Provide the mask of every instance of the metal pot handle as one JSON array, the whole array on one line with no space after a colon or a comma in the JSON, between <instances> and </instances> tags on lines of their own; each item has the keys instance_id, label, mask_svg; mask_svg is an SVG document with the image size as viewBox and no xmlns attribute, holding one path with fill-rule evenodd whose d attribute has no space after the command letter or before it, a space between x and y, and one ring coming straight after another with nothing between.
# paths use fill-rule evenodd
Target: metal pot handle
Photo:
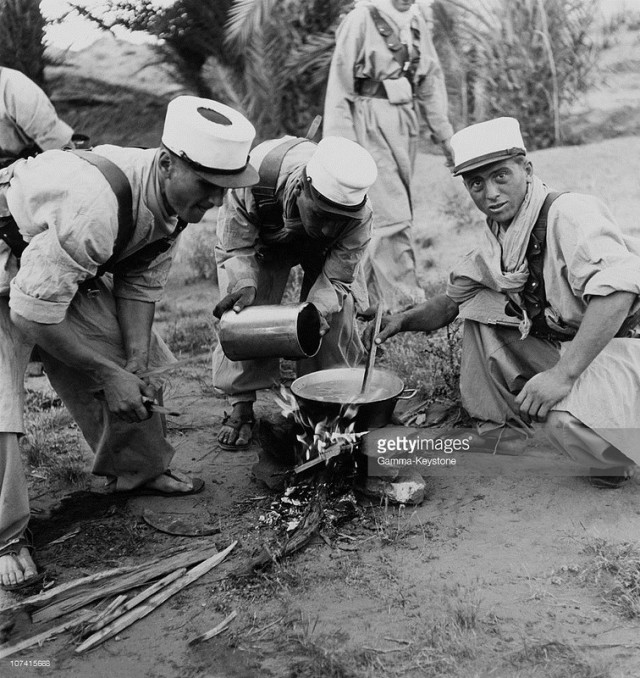
<instances>
[{"instance_id":1,"label":"metal pot handle","mask_svg":"<svg viewBox=\"0 0 640 678\"><path fill-rule=\"evenodd\" d=\"M398 396L398 400L408 400L412 398L417 394L418 390L419 389L410 389L404 388L400 396Z\"/></svg>"}]
</instances>

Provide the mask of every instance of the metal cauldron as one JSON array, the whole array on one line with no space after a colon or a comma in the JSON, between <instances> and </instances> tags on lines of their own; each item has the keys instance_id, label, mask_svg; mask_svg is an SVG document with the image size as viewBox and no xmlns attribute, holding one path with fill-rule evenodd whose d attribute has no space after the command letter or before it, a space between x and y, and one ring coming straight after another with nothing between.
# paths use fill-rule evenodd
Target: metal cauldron
<instances>
[{"instance_id":1,"label":"metal cauldron","mask_svg":"<svg viewBox=\"0 0 640 678\"><path fill-rule=\"evenodd\" d=\"M220 319L218 337L222 349L226 357L233 361L269 358L282 358L295 360L312 357L317 354L321 343L320 329L321 315L313 303L307 302L294 305L262 305L250 306L237 313L232 310L225 312Z\"/></svg>"},{"instance_id":2,"label":"metal cauldron","mask_svg":"<svg viewBox=\"0 0 640 678\"><path fill-rule=\"evenodd\" d=\"M396 404L399 399L409 399L415 395L416 390L406 390L402 379L389 370L374 368L370 387L365 394L361 394L365 368L335 368L311 373L298 378L291 384L291 390L302 412L316 423L326 418L332 419L340 415L345 405L353 403L358 405L358 412L355 418L355 430L363 431L386 426L390 421Z\"/></svg>"}]
</instances>

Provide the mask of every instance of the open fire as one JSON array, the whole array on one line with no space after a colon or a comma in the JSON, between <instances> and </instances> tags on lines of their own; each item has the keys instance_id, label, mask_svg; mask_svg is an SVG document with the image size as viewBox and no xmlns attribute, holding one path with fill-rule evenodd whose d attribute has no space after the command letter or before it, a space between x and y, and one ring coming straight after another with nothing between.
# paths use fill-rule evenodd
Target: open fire
<instances>
[{"instance_id":1,"label":"open fire","mask_svg":"<svg viewBox=\"0 0 640 678\"><path fill-rule=\"evenodd\" d=\"M300 472L344 453L352 453L356 447L358 442L365 432L355 432L355 418L358 412L358 404L346 404L341 407L337 416L315 422L306 414L302 412L294 395L282 385L279 396L275 396L275 402L279 406L284 417L293 420L300 430L296 436L298 443L296 451L296 472Z\"/></svg>"}]
</instances>

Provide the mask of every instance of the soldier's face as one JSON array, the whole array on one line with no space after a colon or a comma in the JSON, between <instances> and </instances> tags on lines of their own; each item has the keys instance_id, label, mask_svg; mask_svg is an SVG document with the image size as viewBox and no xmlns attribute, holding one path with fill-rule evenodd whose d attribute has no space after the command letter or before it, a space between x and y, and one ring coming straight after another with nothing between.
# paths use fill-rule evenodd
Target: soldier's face
<instances>
[{"instance_id":1,"label":"soldier's face","mask_svg":"<svg viewBox=\"0 0 640 678\"><path fill-rule=\"evenodd\" d=\"M414 3L414 0L392 0L392 4L396 10L401 12L408 11Z\"/></svg>"},{"instance_id":2,"label":"soldier's face","mask_svg":"<svg viewBox=\"0 0 640 678\"><path fill-rule=\"evenodd\" d=\"M517 160L509 158L471 171L462 175L465 185L476 206L487 216L505 227L509 225L516 215L524 200L528 185L533 175L531 161L524 159Z\"/></svg>"},{"instance_id":3,"label":"soldier's face","mask_svg":"<svg viewBox=\"0 0 640 678\"><path fill-rule=\"evenodd\" d=\"M222 205L224 194L226 189L207 182L190 169L188 165L180 159L171 158L171 166L164 169L164 189L165 197L171 208L180 218L190 223L197 223L201 221L207 211L214 207Z\"/></svg>"}]
</instances>

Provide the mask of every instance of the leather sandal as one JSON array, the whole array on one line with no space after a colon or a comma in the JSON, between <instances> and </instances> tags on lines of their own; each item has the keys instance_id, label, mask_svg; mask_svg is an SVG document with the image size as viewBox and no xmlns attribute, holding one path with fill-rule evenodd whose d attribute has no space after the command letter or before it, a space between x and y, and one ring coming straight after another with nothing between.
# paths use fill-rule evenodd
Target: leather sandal
<instances>
[{"instance_id":1,"label":"leather sandal","mask_svg":"<svg viewBox=\"0 0 640 678\"><path fill-rule=\"evenodd\" d=\"M36 561L34 555L35 551L34 549L32 536L30 530L26 530L23 535L0 548L0 557L5 556L11 556L17 560L22 549L26 547L38 571L35 575L19 583L6 585L0 582L0 589L7 591L14 591L34 586L44 580L46 572L41 570Z\"/></svg>"},{"instance_id":2,"label":"leather sandal","mask_svg":"<svg viewBox=\"0 0 640 678\"><path fill-rule=\"evenodd\" d=\"M243 426L250 426L252 430L256 422L254 416L246 417L239 417L230 415L225 412L221 427L222 426L227 426L231 428L239 434ZM234 443L225 443L218 441L219 447L225 450L230 451L246 450L252 443L252 431L248 441L239 445Z\"/></svg>"}]
</instances>

